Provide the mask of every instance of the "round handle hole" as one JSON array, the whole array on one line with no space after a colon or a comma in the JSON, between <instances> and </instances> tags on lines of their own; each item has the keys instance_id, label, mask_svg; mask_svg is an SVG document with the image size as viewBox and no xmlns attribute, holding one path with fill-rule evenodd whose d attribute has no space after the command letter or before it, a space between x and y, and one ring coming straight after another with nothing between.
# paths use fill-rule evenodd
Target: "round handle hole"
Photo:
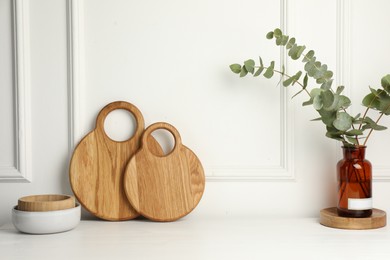
<instances>
[{"instance_id":1,"label":"round handle hole","mask_svg":"<svg viewBox=\"0 0 390 260\"><path fill-rule=\"evenodd\" d=\"M108 137L113 140L119 142L125 141L130 139L134 134L136 130L137 126L137 121L132 113L124 109L116 109L108 114L104 122L104 130Z\"/></svg>"},{"instance_id":2,"label":"round handle hole","mask_svg":"<svg viewBox=\"0 0 390 260\"><path fill-rule=\"evenodd\" d=\"M171 132L167 130L163 129L155 129L151 134L156 140L160 145L163 151L163 155L165 156L172 152L175 146L175 139ZM156 154L155 154L155 155L159 156Z\"/></svg>"}]
</instances>

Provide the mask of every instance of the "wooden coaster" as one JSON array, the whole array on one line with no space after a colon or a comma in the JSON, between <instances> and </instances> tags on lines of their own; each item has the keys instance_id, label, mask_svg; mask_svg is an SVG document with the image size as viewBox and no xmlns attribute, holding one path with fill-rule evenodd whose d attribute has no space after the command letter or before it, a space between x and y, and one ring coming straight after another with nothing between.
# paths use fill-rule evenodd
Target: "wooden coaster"
<instances>
[{"instance_id":1,"label":"wooden coaster","mask_svg":"<svg viewBox=\"0 0 390 260\"><path fill-rule=\"evenodd\" d=\"M335 206L331 208L327 208L320 211L320 224L331 228L348 229L359 230L380 228L386 226L386 212L378 209L373 209L373 212L371 216L366 218L355 218L341 217L337 215L337 210Z\"/></svg>"}]
</instances>

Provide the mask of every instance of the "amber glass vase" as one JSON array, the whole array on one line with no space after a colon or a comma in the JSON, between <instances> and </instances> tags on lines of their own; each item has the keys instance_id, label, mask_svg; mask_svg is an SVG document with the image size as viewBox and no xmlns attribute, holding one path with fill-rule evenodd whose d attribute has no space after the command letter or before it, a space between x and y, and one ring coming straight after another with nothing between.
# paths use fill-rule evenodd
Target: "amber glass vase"
<instances>
[{"instance_id":1,"label":"amber glass vase","mask_svg":"<svg viewBox=\"0 0 390 260\"><path fill-rule=\"evenodd\" d=\"M372 216L372 167L370 162L365 159L365 154L366 146L360 146L358 147L343 147L343 159L338 162L337 166L338 188L338 200L337 211L339 216L360 218Z\"/></svg>"}]
</instances>

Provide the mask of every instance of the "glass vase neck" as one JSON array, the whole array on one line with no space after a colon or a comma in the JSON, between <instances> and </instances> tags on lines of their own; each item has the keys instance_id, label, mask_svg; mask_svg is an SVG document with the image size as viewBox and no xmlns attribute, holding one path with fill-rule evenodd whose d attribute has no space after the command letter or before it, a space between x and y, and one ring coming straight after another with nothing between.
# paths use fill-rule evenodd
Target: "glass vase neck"
<instances>
[{"instance_id":1,"label":"glass vase neck","mask_svg":"<svg viewBox=\"0 0 390 260\"><path fill-rule=\"evenodd\" d=\"M343 154L345 159L359 159L363 160L365 158L365 154L366 146L355 146L351 147L342 147L343 149Z\"/></svg>"}]
</instances>

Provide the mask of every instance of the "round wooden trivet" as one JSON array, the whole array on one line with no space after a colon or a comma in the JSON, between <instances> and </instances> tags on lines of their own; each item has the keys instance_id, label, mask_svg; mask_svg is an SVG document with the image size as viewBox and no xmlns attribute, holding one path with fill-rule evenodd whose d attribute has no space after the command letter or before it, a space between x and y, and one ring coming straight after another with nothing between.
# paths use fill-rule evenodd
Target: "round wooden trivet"
<instances>
[{"instance_id":1,"label":"round wooden trivet","mask_svg":"<svg viewBox=\"0 0 390 260\"><path fill-rule=\"evenodd\" d=\"M374 208L371 216L366 218L355 218L341 217L337 215L337 210L335 206L331 208L327 208L320 211L320 224L331 228L348 229L359 230L380 228L386 226L386 212L378 209Z\"/></svg>"}]
</instances>

